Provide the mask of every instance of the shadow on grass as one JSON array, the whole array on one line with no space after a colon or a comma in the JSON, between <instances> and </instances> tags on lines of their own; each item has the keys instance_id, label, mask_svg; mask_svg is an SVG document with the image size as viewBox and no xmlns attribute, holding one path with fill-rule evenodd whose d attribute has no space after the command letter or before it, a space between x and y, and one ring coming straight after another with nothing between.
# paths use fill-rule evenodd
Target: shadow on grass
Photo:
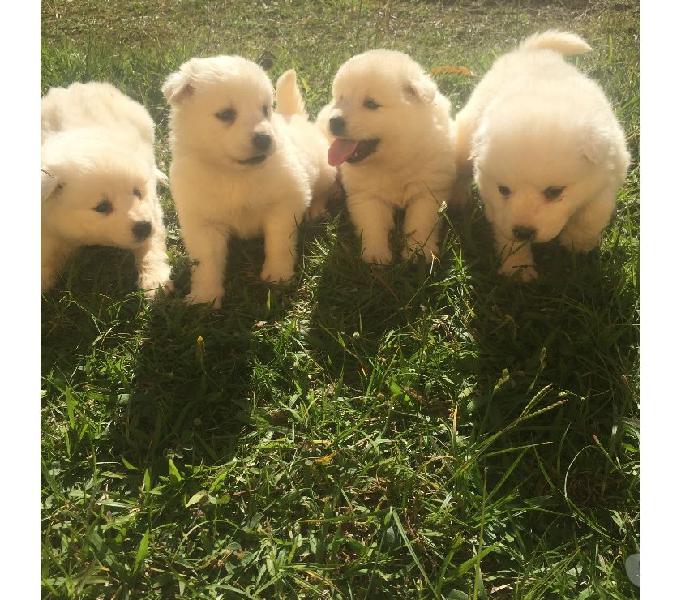
<instances>
[{"instance_id":1,"label":"shadow on grass","mask_svg":"<svg viewBox=\"0 0 681 600\"><path fill-rule=\"evenodd\" d=\"M249 425L248 406L250 332L240 320L194 307L187 307L180 300L171 299L153 306L140 340L141 346L137 355L131 394L123 399L124 407L116 432L112 435L121 454L134 464L146 464L157 472L166 470L169 456L181 457L184 464L212 464L225 462L233 456L240 431Z\"/></svg>"},{"instance_id":2,"label":"shadow on grass","mask_svg":"<svg viewBox=\"0 0 681 600\"><path fill-rule=\"evenodd\" d=\"M469 269L474 313L469 324L478 348L480 396L482 404L496 394L494 403L486 415L494 426L494 413L529 399L544 386L551 384L556 392L563 390L574 394L574 402L567 403L566 414L573 426L582 425L584 434L605 433L623 413L630 413L635 388L628 377L636 368L638 339L638 283L630 248L619 246L617 231L611 231L603 248L584 255L570 253L555 242L534 247L540 278L535 282L524 284L497 275L489 227L477 208L463 224L461 249Z\"/></svg>"},{"instance_id":3,"label":"shadow on grass","mask_svg":"<svg viewBox=\"0 0 681 600\"><path fill-rule=\"evenodd\" d=\"M101 247L87 247L79 250L69 261L60 275L54 289L44 293L41 305L41 372L44 377L51 377L55 384L70 379L79 363L93 355L96 347L109 347L117 341L118 324L133 321L143 301L141 296L132 294L136 288L136 271L132 254L127 251Z\"/></svg>"},{"instance_id":4,"label":"shadow on grass","mask_svg":"<svg viewBox=\"0 0 681 600\"><path fill-rule=\"evenodd\" d=\"M240 435L253 426L253 416L266 398L269 381L263 381L271 372L266 366L276 360L276 348L262 341L290 306L291 300L287 289L272 288L258 281L263 255L262 241L235 240L230 246L230 257L226 280L226 293L221 310L212 310L206 306L187 306L181 298L190 288L190 268L188 260L176 267L174 276L176 291L173 297L154 303L142 336L142 345L136 359L134 393L131 397L122 434L126 445L145 454L146 458L163 461L168 453L182 455L184 462L211 464L225 463L234 455Z\"/></svg>"},{"instance_id":5,"label":"shadow on grass","mask_svg":"<svg viewBox=\"0 0 681 600\"><path fill-rule=\"evenodd\" d=\"M361 392L376 385L374 374L385 370L386 365L376 364L376 357L384 343L390 343L391 332L395 332L416 321L425 309L421 304L428 294L429 268L424 262L410 263L400 260L396 251L395 260L390 266L367 265L360 258L359 242L347 214L344 210L334 216L332 229L336 235L326 245L328 252L318 275L315 303L310 320L311 324L308 340L311 349L328 377L334 381L340 381ZM403 352L410 352L406 346Z\"/></svg>"},{"instance_id":6,"label":"shadow on grass","mask_svg":"<svg viewBox=\"0 0 681 600\"><path fill-rule=\"evenodd\" d=\"M252 336L260 321L271 317L279 304L264 285L244 285L243 278L258 275L251 262L258 262L257 248L249 248L233 253L234 275L228 277L228 295L221 311L185 305L180 296L189 288L189 265L186 259L173 266L173 277L180 291L149 304L136 289L136 273L132 254L108 248L84 248L67 266L56 291L46 294L42 306L42 372L46 386L56 388L60 394L72 389L77 401L89 404L96 415L107 415L107 452L99 457L120 460L121 456L134 465L147 465L154 473L167 471L168 456L182 456L187 463L225 463L233 454L240 432L249 426L253 397L253 371L258 362L267 362L267 348L259 346Z\"/></svg>"},{"instance_id":7,"label":"shadow on grass","mask_svg":"<svg viewBox=\"0 0 681 600\"><path fill-rule=\"evenodd\" d=\"M555 547L562 541L590 531L615 537L621 534L609 515L635 502L638 493L627 470L636 461L637 427L626 416L637 413L638 315L638 277L635 247L620 244L619 221L608 231L602 248L585 255L574 255L553 242L534 249L540 278L528 285L497 276L491 232L480 209L475 209L454 227L469 274L471 314L467 327L474 340L477 358L474 376L476 385L459 412L462 430L471 433L471 440L483 440L503 430L502 445L491 444L480 455L480 465L485 471L488 490L500 485L496 496L518 496L516 522L525 523L518 534L527 548ZM527 420L517 419L534 411L539 413ZM521 516L532 504L542 510L530 510ZM627 582L622 571L618 577Z\"/></svg>"}]
</instances>

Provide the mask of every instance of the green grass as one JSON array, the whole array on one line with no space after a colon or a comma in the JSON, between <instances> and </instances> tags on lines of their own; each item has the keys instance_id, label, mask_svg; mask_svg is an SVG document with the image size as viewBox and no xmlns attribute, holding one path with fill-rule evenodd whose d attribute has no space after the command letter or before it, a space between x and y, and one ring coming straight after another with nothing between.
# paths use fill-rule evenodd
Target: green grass
<instances>
[{"instance_id":1,"label":"green grass","mask_svg":"<svg viewBox=\"0 0 681 600\"><path fill-rule=\"evenodd\" d=\"M639 549L638 459L639 81L637 4L623 1L503 2L498 1L432 2L345 0L338 2L44 1L42 5L42 88L93 79L109 80L146 105L158 123L158 160L167 167L167 111L159 88L167 74L190 56L234 52L253 59L271 56L273 78L291 66L298 68L313 115L327 99L335 69L352 54L378 45L407 51L428 68L449 64L470 66L475 76L438 75L438 84L459 109L492 60L532 31L555 26L580 32L596 50L577 64L603 85L625 127L634 162L600 252L575 257L550 244L536 252L542 279L524 286L498 278L489 230L479 208L450 216L442 259L433 270L402 264L379 270L364 266L342 204L321 224L303 226L298 274L287 288L270 288L256 280L263 252L261 242L234 243L224 306L218 313L184 305L178 296L149 305L136 290L132 256L112 249L85 249L69 264L56 291L44 296L42 306L42 585L45 598L416 598L619 599L639 597L624 573L624 559ZM180 294L188 290L188 268L171 199L164 195L173 267Z\"/></svg>"}]
</instances>

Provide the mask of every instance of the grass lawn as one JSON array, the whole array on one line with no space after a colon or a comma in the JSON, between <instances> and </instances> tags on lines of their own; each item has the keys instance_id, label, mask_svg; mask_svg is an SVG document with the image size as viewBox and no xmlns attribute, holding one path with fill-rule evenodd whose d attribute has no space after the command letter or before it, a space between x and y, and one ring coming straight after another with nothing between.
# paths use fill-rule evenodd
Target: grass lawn
<instances>
[{"instance_id":1,"label":"grass lawn","mask_svg":"<svg viewBox=\"0 0 681 600\"><path fill-rule=\"evenodd\" d=\"M171 198L163 192L177 295L148 305L136 289L132 255L111 249L84 249L66 269L57 289L42 301L42 581L44 598L354 598L637 599L639 595L624 572L624 558L639 551L638 299L639 253L639 100L638 3L621 0L519 1L467 0L461 2L340 0L335 2L151 0L97 2L96 0L42 1L42 88L95 79L108 80L148 107L158 124L158 159L168 168L167 108L159 88L167 75L190 56L232 53L272 62L272 78L291 67L297 68L312 115L327 101L335 69L351 55L376 46L405 50L425 66L465 65L474 75L437 74L438 85L458 110L491 62L529 33L554 26L577 31L595 48L577 64L603 85L625 127L634 162L600 251L574 257L551 243L536 252L541 280L525 286L497 277L491 235L480 208L450 215L441 261L433 269L401 263L381 270L365 267L342 204L320 223L302 227L302 256L294 283L281 289L258 282L262 243L233 243L227 297L220 312L186 306L179 297L188 289L189 268Z\"/></svg>"}]
</instances>

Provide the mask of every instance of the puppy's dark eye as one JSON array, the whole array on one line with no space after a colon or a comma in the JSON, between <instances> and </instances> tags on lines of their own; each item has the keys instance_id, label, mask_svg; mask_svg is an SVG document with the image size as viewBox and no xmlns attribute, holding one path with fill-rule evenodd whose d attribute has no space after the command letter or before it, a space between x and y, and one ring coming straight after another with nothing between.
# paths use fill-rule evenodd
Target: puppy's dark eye
<instances>
[{"instance_id":1,"label":"puppy's dark eye","mask_svg":"<svg viewBox=\"0 0 681 600\"><path fill-rule=\"evenodd\" d=\"M560 186L551 186L546 188L543 192L544 195L547 200L554 200L559 198L563 192L566 186L558 187Z\"/></svg>"},{"instance_id":2,"label":"puppy's dark eye","mask_svg":"<svg viewBox=\"0 0 681 600\"><path fill-rule=\"evenodd\" d=\"M507 186L501 185L497 187L499 192L503 197L508 198L511 194L511 190Z\"/></svg>"},{"instance_id":3,"label":"puppy's dark eye","mask_svg":"<svg viewBox=\"0 0 681 600\"><path fill-rule=\"evenodd\" d=\"M226 123L231 123L235 121L237 115L236 110L231 108L226 108L214 114L220 120Z\"/></svg>"},{"instance_id":4,"label":"puppy's dark eye","mask_svg":"<svg viewBox=\"0 0 681 600\"><path fill-rule=\"evenodd\" d=\"M263 105L262 109L263 115L267 118L269 118L270 114L270 106L266 105Z\"/></svg>"},{"instance_id":5,"label":"puppy's dark eye","mask_svg":"<svg viewBox=\"0 0 681 600\"><path fill-rule=\"evenodd\" d=\"M363 106L368 109L373 110L380 108L380 106L374 99L370 98L366 98L363 103Z\"/></svg>"},{"instance_id":6,"label":"puppy's dark eye","mask_svg":"<svg viewBox=\"0 0 681 600\"><path fill-rule=\"evenodd\" d=\"M139 199L143 198L142 197L142 192L140 188L136 187L132 190L133 195Z\"/></svg>"},{"instance_id":7,"label":"puppy's dark eye","mask_svg":"<svg viewBox=\"0 0 681 600\"><path fill-rule=\"evenodd\" d=\"M93 209L94 211L102 214L107 215L113 212L113 207L111 202L107 199L102 199Z\"/></svg>"}]
</instances>

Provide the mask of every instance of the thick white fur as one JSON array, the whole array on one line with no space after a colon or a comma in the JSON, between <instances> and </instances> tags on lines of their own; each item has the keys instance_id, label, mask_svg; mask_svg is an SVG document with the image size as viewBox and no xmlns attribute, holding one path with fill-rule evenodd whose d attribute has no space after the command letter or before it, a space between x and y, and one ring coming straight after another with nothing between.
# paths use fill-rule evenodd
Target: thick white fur
<instances>
[{"instance_id":1,"label":"thick white fur","mask_svg":"<svg viewBox=\"0 0 681 600\"><path fill-rule=\"evenodd\" d=\"M86 84L75 83L67 88L53 88L43 97L41 105L41 176L42 190L41 282L43 291L51 288L64 262L75 249L84 245L107 245L130 249L134 252L139 270L139 285L150 297L159 289L171 286L161 207L156 194L157 179L162 175L156 168L154 154L154 124L146 109L107 83L90 82ZM151 222L151 235L142 241L137 240L131 228L139 222ZM104 199L109 199L113 211L107 215L92 210ZM141 192L141 200L133 192L134 188Z\"/></svg>"},{"instance_id":2,"label":"thick white fur","mask_svg":"<svg viewBox=\"0 0 681 600\"><path fill-rule=\"evenodd\" d=\"M418 64L404 53L386 50L372 50L351 58L340 67L333 82L333 100L319 115L318 122L328 125L329 118L342 117L346 123L346 133L342 137L355 140L380 139L376 151L360 162L353 164L346 162L340 165L341 179L347 193L347 204L350 216L362 241L362 257L367 262L385 264L393 260L388 240L394 224L394 208L405 209L404 230L406 241L403 256L408 257L415 252L422 253L430 260L438 252L441 206L450 200L455 174L453 122L450 116L450 102L438 90L437 86ZM372 110L362 105L368 97L378 103L380 108Z\"/></svg>"},{"instance_id":3,"label":"thick white fur","mask_svg":"<svg viewBox=\"0 0 681 600\"><path fill-rule=\"evenodd\" d=\"M533 242L545 242L558 236L560 243L575 251L588 251L600 243L601 234L614 212L617 191L625 179L630 158L626 146L624 134L605 95L598 85L564 60L562 55L582 54L592 49L575 34L551 30L530 36L515 50L499 58L475 89L468 103L456 117L458 194L465 196L470 188L470 177L474 175L489 220L493 225L496 247L501 259L500 273L508 275L518 273L522 281L537 277L530 244L514 239L513 228L519 226L537 230ZM547 200L542 191L552 186L565 188L559 199ZM510 188L512 194L505 199L497 188L501 185Z\"/></svg>"},{"instance_id":4,"label":"thick white fur","mask_svg":"<svg viewBox=\"0 0 681 600\"><path fill-rule=\"evenodd\" d=\"M188 302L221 304L229 239L233 234L244 238L265 235L265 259L260 278L274 283L292 278L296 259L297 228L314 196L323 197L333 185L336 171L326 164L326 140L316 126L308 121L294 71L288 71L278 80L277 111L272 115L273 93L272 84L264 71L255 63L237 56L217 56L209 58L192 58L167 78L163 91L171 107L170 117L172 158L170 181L186 248L194 264ZM239 163L262 153L254 148L252 141L254 134L271 135L273 142L263 162L252 166ZM215 115L226 109L235 110L236 118L232 123L220 121Z\"/></svg>"}]
</instances>

